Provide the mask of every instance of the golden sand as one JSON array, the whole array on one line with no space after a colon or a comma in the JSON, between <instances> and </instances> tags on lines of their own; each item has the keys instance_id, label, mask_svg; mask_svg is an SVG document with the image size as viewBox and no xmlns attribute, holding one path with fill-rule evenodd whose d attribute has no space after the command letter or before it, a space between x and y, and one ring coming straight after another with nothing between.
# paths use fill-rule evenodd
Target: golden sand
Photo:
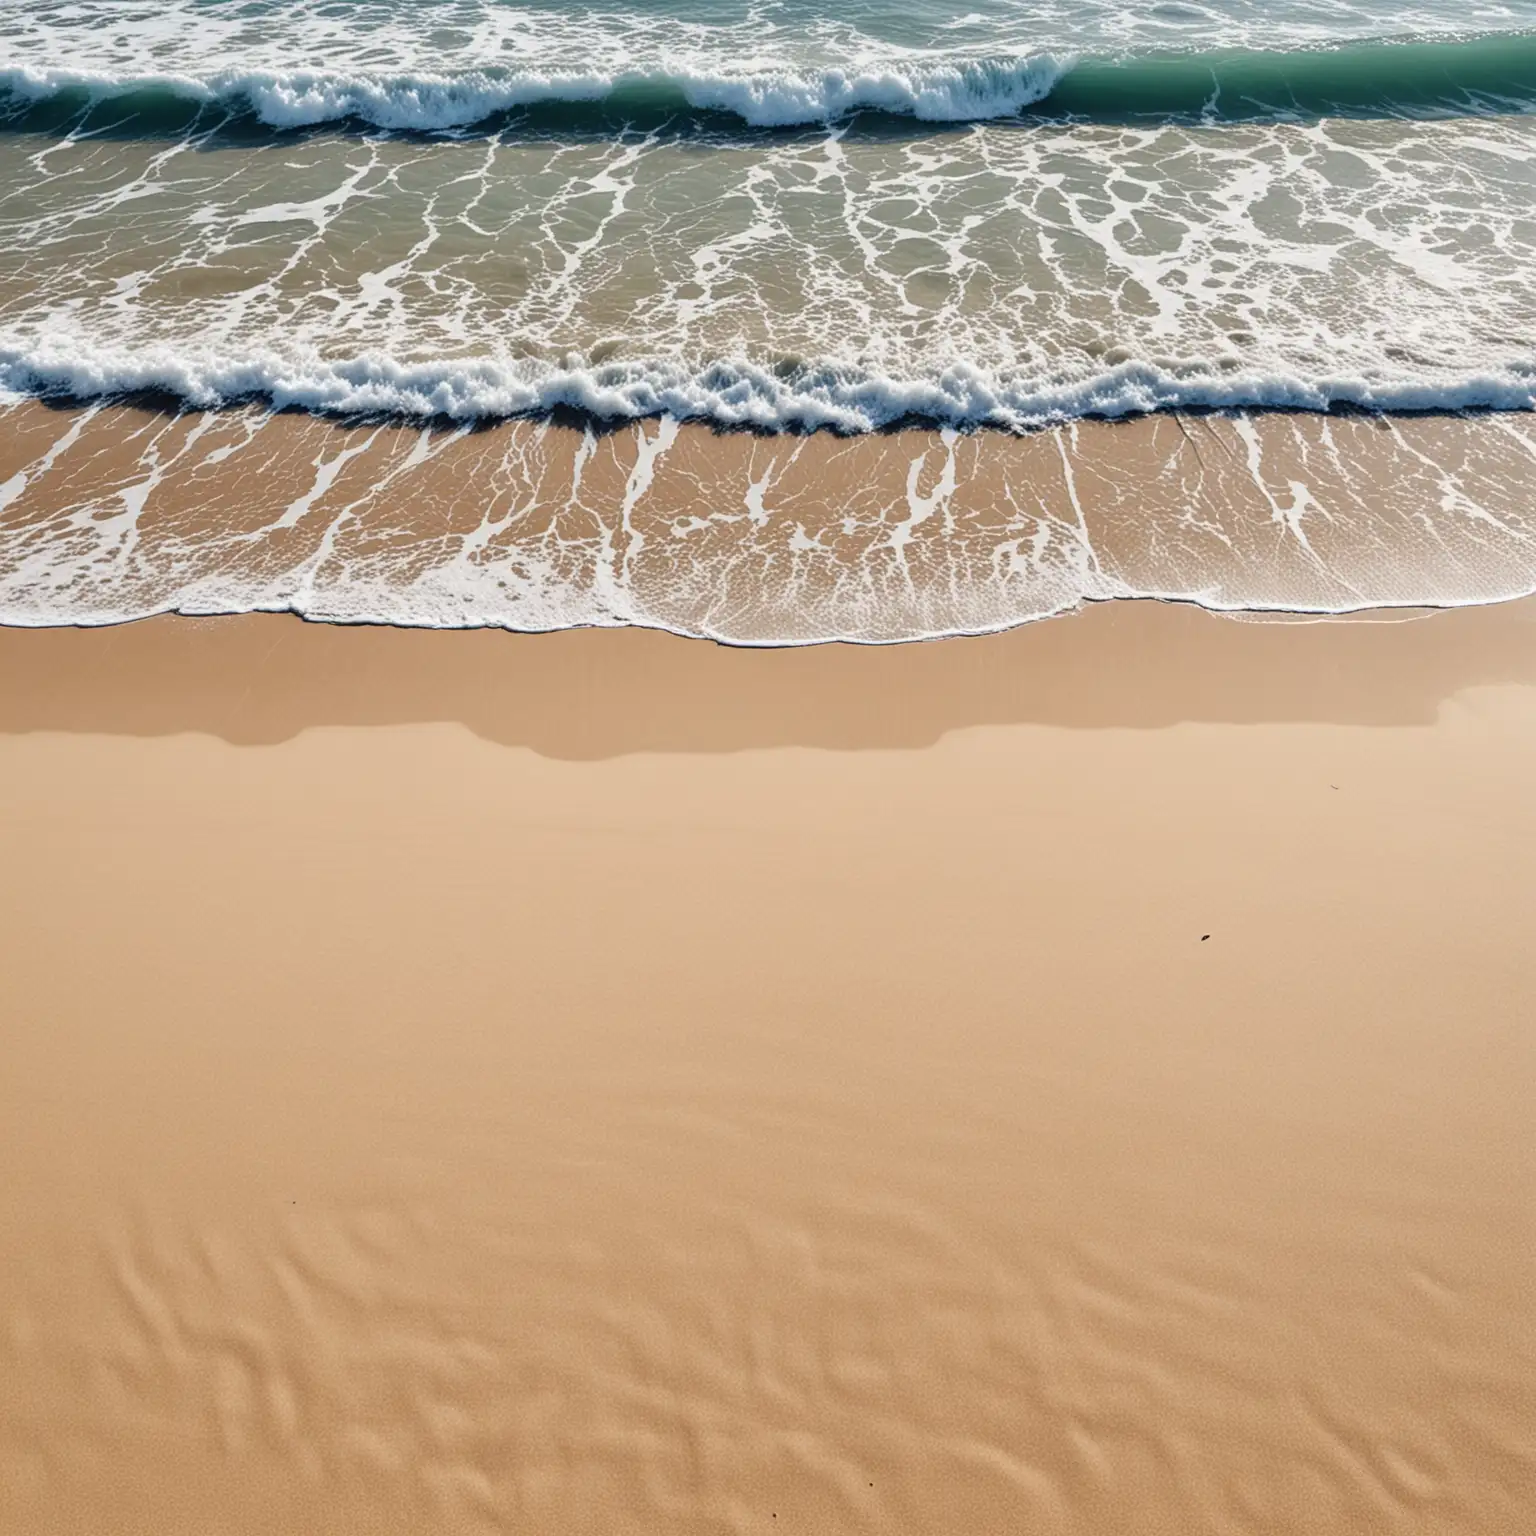
<instances>
[{"instance_id":1,"label":"golden sand","mask_svg":"<svg viewBox=\"0 0 1536 1536\"><path fill-rule=\"evenodd\" d=\"M1536 611L1520 605L1397 624L1247 625L1162 606L1119 604L1009 635L915 647L743 653L636 631L526 637L323 628L279 616L0 636L0 960L8 1064L0 1090L0 1530L29 1536L793 1531L1126 1536L1521 1533L1536 1508L1536 1160L1530 1113L1536 1081Z\"/></svg>"}]
</instances>

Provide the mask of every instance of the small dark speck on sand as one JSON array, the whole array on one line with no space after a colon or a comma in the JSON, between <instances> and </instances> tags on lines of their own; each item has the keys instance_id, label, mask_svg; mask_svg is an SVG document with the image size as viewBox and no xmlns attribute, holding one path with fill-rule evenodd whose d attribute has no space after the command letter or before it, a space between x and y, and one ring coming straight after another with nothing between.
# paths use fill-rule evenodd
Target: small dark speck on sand
<instances>
[{"instance_id":1,"label":"small dark speck on sand","mask_svg":"<svg viewBox=\"0 0 1536 1536\"><path fill-rule=\"evenodd\" d=\"M1201 942L1207 942L1211 936L1210 934L1206 934L1201 936Z\"/></svg>"}]
</instances>

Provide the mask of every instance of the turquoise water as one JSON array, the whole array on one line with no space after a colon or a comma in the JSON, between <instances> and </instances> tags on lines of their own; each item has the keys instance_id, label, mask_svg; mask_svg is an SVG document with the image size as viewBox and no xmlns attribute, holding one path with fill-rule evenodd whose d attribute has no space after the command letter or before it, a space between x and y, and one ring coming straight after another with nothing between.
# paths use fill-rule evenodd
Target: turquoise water
<instances>
[{"instance_id":1,"label":"turquoise water","mask_svg":"<svg viewBox=\"0 0 1536 1536\"><path fill-rule=\"evenodd\" d=\"M15 109L62 95L70 108L91 97L115 96L152 111L156 95L235 106L279 128L346 119L399 129L461 128L534 103L620 100L627 111L684 107L730 114L753 126L786 126L876 109L942 122L1002 118L1031 107L1111 119L1144 112L1169 114L1483 109L1531 102L1536 86L1530 40L1513 41L1536 24L1536 0L1423 0L1403 6L1381 0L1112 4L1099 0L988 0L956 6L739 0L712 6L673 0L556 10L522 3L452 0L427 9L406 0L358 0L344 4L213 0L86 0L64 3L0 7L0 82Z\"/></svg>"}]
</instances>

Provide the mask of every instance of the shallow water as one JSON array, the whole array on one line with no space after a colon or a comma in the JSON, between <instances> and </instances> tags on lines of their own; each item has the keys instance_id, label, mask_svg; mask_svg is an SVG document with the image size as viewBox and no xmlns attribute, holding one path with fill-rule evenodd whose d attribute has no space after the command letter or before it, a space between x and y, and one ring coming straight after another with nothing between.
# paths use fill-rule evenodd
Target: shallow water
<instances>
[{"instance_id":1,"label":"shallow water","mask_svg":"<svg viewBox=\"0 0 1536 1536\"><path fill-rule=\"evenodd\" d=\"M301 413L46 407L32 402L0 419L0 620L14 624L109 623L171 610L193 613L293 610L315 619L529 630L633 624L748 645L901 640L1008 628L1098 599L1157 596L1220 609L1324 612L1494 602L1536 588L1536 438L1525 415L1382 417L1273 413L1084 422L1025 435L922 430L852 436L723 434L666 419L606 431L538 422L340 424Z\"/></svg>"},{"instance_id":2,"label":"shallow water","mask_svg":"<svg viewBox=\"0 0 1536 1536\"><path fill-rule=\"evenodd\" d=\"M1529 412L1536 395L1536 4L1085 6L999 0L967 13L935 6L633 6L602 12L481 3L415 8L175 4L0 6L0 386L13 398L99 399L149 391L200 411L236 405L336 415L486 422L569 409L598 422L655 416L761 430L1036 427L1171 408ZM1489 583L1407 544L1388 585L1415 603L1465 602ZM1438 527L1462 508L1508 505L1508 486L1464 479L1423 512ZM1279 572L1241 584L1257 606L1285 606L1292 588ZM830 632L907 633L908 617L831 621ZM1305 483L1302 521L1353 516ZM1519 560L1493 586L1526 590ZM1193 567L1168 586L1206 591ZM418 623L405 599L379 612Z\"/></svg>"}]
</instances>

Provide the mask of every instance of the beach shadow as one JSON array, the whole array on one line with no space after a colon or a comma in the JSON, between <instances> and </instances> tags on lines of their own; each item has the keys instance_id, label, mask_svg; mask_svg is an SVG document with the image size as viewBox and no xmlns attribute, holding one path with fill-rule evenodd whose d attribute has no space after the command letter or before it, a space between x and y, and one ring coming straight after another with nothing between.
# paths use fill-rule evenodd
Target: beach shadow
<instances>
[{"instance_id":1,"label":"beach shadow","mask_svg":"<svg viewBox=\"0 0 1536 1536\"><path fill-rule=\"evenodd\" d=\"M196 732L248 747L281 742L311 728L457 721L487 740L558 759L589 760L640 752L698 753L795 746L840 750L920 748L967 726L1027 724L1082 728L1157 728L1184 722L1308 722L1396 726L1430 724L1446 699L1470 686L1536 682L1536 600L1391 622L1261 623L1226 620L1185 606L1142 601L1098 604L1081 613L989 637L895 646L741 650L649 631L580 630L541 635L319 625L281 614L209 619L162 618L105 629L0 630L0 733L60 731L152 736Z\"/></svg>"}]
</instances>

